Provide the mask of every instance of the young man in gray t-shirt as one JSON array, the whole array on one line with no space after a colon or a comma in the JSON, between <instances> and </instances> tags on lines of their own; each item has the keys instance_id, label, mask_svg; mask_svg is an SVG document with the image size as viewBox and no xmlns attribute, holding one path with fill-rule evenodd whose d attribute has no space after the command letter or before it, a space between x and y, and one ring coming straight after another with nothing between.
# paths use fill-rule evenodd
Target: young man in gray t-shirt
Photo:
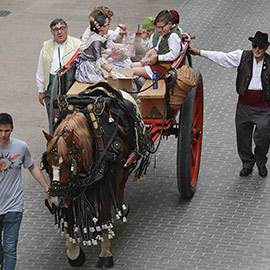
<instances>
[{"instance_id":1,"label":"young man in gray t-shirt","mask_svg":"<svg viewBox=\"0 0 270 270\"><path fill-rule=\"evenodd\" d=\"M15 269L16 261L16 255L17 243L24 205L22 183L22 167L27 168L36 180L41 184L45 191L45 199L49 199L48 190L49 188L43 176L38 168L33 161L27 144L24 142L10 137L13 130L13 121L11 115L4 113L0 113L0 260L1 270L10 269L10 270Z\"/></svg>"}]
</instances>

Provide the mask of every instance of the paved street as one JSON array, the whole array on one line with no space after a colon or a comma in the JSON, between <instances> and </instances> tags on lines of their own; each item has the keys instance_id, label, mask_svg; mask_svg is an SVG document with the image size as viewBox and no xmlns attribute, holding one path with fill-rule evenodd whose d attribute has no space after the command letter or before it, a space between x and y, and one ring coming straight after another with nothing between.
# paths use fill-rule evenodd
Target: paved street
<instances>
[{"instance_id":1,"label":"paved street","mask_svg":"<svg viewBox=\"0 0 270 270\"><path fill-rule=\"evenodd\" d=\"M270 270L270 264L270 176L261 179L255 167L251 176L244 178L238 177L241 166L237 153L235 138L234 118L237 95L235 91L236 70L230 70L219 67L205 59L193 56L193 66L202 73L204 85L204 127L202 157L199 177L196 193L191 201L180 200L176 180L176 139L172 136L167 140L163 140L156 156L157 168L150 165L146 178L139 183L129 180L126 191L128 201L131 208L127 223L115 222L115 237L112 242L112 252L114 256L115 270L174 270L178 269L221 270ZM194 48L228 51L236 49L251 49L248 37L253 36L257 30L270 33L269 20L270 0L253 1L249 0L167 0L103 1L97 2L90 0L59 1L25 0L0 0L0 11L11 11L10 15L0 18L0 112L10 112L15 118L14 137L27 141L37 163L46 146L41 130L48 130L45 109L39 105L35 81L35 75L38 57L43 41L50 38L49 23L56 17L63 17L68 22L70 35L79 37L88 23L88 16L92 8L97 5L106 4L114 10L112 28L122 21L131 30L136 30L146 16L154 16L162 9L177 9L181 15L181 25L184 31L197 37L191 44ZM64 238L56 232L53 226L54 219L45 208L41 189L31 177L28 171L24 171L25 209L18 246L17 270L66 270L73 269L67 262ZM93 269L100 250L99 246L84 248L87 258L82 270Z\"/></svg>"}]
</instances>

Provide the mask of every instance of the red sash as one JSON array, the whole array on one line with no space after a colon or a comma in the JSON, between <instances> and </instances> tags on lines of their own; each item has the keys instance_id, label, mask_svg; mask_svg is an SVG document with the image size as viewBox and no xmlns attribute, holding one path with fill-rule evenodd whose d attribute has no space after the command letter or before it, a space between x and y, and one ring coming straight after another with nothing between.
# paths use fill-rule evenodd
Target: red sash
<instances>
[{"instance_id":1,"label":"red sash","mask_svg":"<svg viewBox=\"0 0 270 270\"><path fill-rule=\"evenodd\" d=\"M238 99L238 103L244 105L254 107L268 107L270 106L270 102L267 102L263 100L262 95L262 90L248 90L247 95L245 96L239 95Z\"/></svg>"}]
</instances>

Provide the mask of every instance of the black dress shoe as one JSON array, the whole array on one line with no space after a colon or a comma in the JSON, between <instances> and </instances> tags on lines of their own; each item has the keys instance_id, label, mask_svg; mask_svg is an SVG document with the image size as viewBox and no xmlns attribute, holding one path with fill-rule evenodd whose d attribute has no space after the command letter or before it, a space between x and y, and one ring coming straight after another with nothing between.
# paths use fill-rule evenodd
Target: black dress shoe
<instances>
[{"instance_id":1,"label":"black dress shoe","mask_svg":"<svg viewBox=\"0 0 270 270\"><path fill-rule=\"evenodd\" d=\"M242 177L245 177L249 175L253 170L252 168L242 168L242 170L241 170L239 175Z\"/></svg>"},{"instance_id":2,"label":"black dress shoe","mask_svg":"<svg viewBox=\"0 0 270 270\"><path fill-rule=\"evenodd\" d=\"M268 173L268 171L266 167L267 166L263 166L259 167L258 165L258 171L260 176L262 177L266 177Z\"/></svg>"}]
</instances>

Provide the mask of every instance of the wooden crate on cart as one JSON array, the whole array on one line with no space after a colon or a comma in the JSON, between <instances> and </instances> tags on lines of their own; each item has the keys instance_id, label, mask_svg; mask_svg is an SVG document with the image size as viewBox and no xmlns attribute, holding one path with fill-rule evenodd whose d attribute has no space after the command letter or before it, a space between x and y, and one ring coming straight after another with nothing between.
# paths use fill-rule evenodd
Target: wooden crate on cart
<instances>
[{"instance_id":1,"label":"wooden crate on cart","mask_svg":"<svg viewBox=\"0 0 270 270\"><path fill-rule=\"evenodd\" d=\"M166 87L164 79L158 81L158 89L153 89L153 87L151 87L147 90L138 94L137 96L141 101L141 114L143 118L161 118L163 117L165 101L165 97ZM148 79L142 88L143 90L153 84L152 80Z\"/></svg>"},{"instance_id":2,"label":"wooden crate on cart","mask_svg":"<svg viewBox=\"0 0 270 270\"><path fill-rule=\"evenodd\" d=\"M164 79L158 81L158 89L154 89L151 87L147 90L140 93L136 96L141 100L141 113L143 118L162 118L164 113L166 113L165 109L164 111L165 102L166 84ZM176 75L177 77L173 87L168 89L169 93L169 98L168 102L171 109L174 110L178 110L183 103L188 93L196 84L196 75L194 70L189 66L185 65L176 71ZM144 89L152 85L152 80L147 80L142 89Z\"/></svg>"}]
</instances>

